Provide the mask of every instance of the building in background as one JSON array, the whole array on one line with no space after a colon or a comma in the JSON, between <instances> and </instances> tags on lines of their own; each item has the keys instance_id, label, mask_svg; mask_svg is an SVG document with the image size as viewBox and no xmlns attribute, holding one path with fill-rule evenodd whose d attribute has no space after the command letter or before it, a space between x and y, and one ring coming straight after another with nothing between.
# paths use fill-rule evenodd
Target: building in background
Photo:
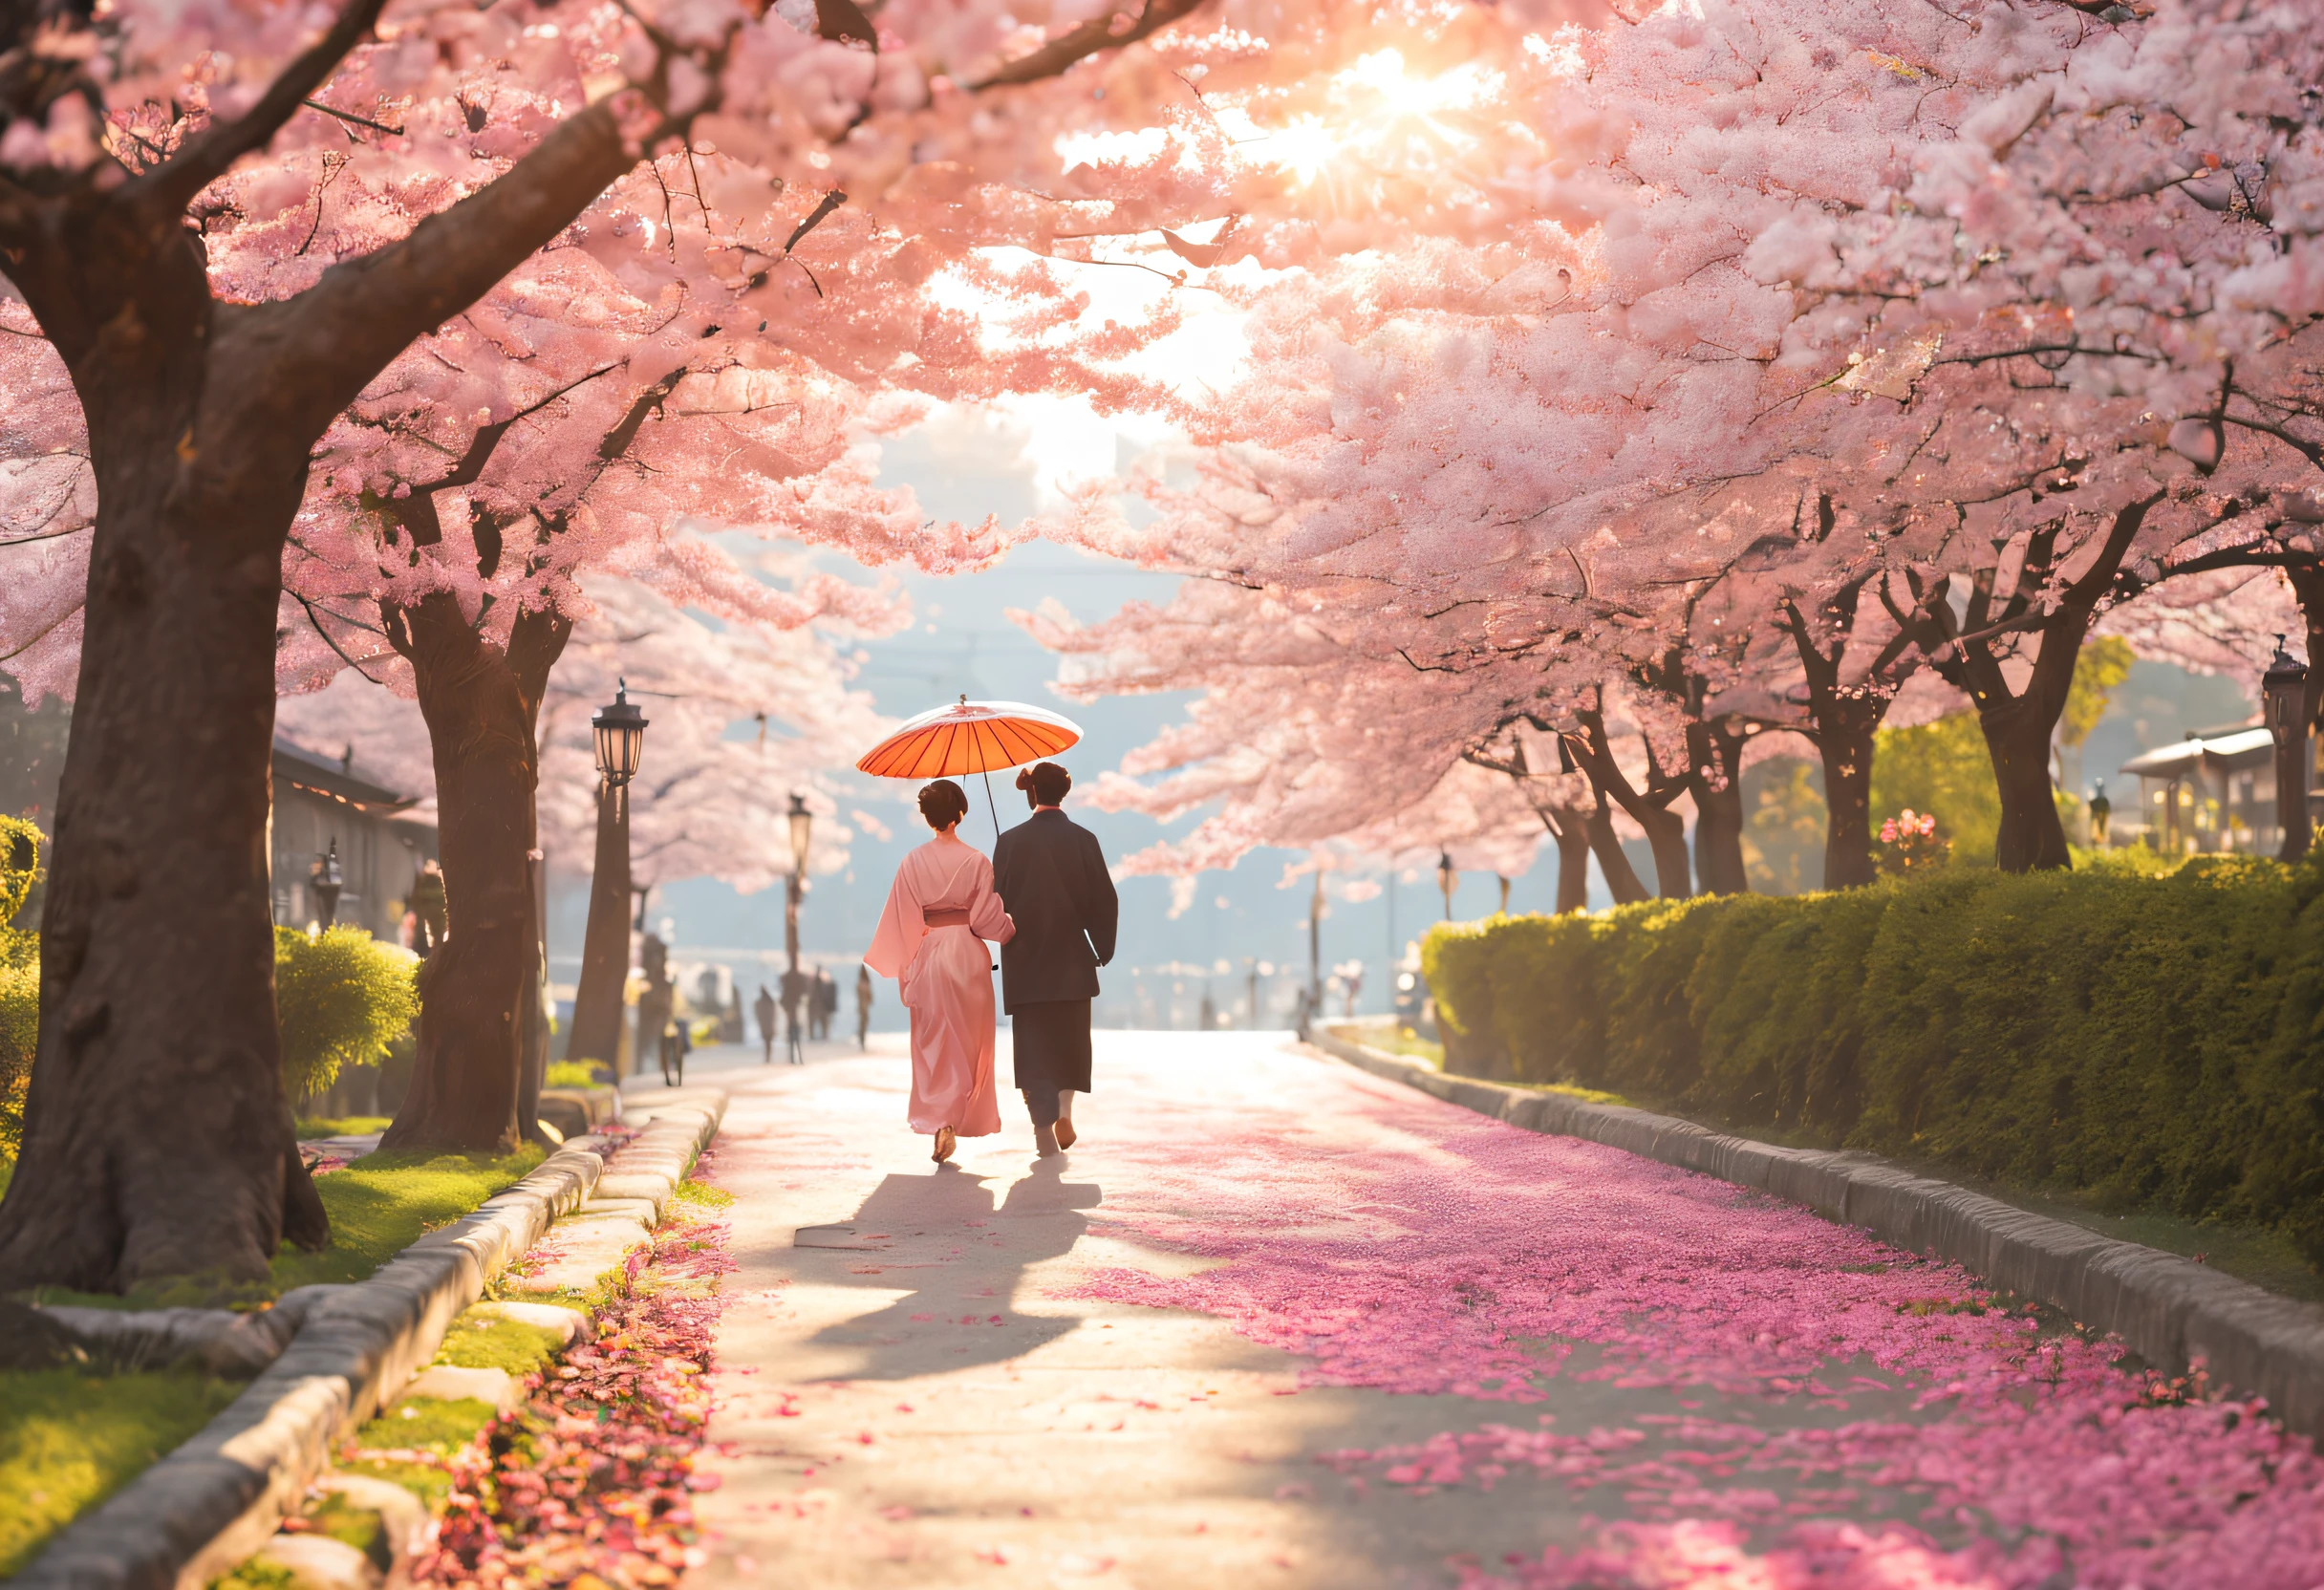
<instances>
[{"instance_id":1,"label":"building in background","mask_svg":"<svg viewBox=\"0 0 2324 1590\"><path fill-rule=\"evenodd\" d=\"M413 810L418 802L355 771L351 752L334 756L313 752L278 737L273 747L269 848L274 922L302 930L321 919L321 904L314 892L315 865L335 843L341 884L335 921L362 928L383 941L400 942L407 903L421 863L438 858L436 825Z\"/></svg>"}]
</instances>

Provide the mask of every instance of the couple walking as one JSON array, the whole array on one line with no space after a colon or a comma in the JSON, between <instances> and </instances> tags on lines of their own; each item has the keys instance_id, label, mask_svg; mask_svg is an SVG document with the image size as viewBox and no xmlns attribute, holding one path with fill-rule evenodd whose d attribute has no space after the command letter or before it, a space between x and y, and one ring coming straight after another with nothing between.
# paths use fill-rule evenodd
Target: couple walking
<instances>
[{"instance_id":1,"label":"couple walking","mask_svg":"<svg viewBox=\"0 0 2324 1590\"><path fill-rule=\"evenodd\" d=\"M911 1017L913 1077L909 1119L914 1131L935 1135L934 1159L948 1161L959 1137L996 1134L1001 1123L993 1078L996 1019L986 941L1001 944L1003 1001L1014 1021L1014 1082L1024 1097L1043 1158L1073 1145L1072 1094L1091 1090L1090 1005L1098 988L1096 969L1111 959L1119 907L1098 840L1059 809L1072 783L1065 767L1044 761L1018 774L1033 816L1000 835L991 862L957 835L969 802L952 780L936 780L919 791L918 808L937 836L904 858L865 963L898 981Z\"/></svg>"}]
</instances>

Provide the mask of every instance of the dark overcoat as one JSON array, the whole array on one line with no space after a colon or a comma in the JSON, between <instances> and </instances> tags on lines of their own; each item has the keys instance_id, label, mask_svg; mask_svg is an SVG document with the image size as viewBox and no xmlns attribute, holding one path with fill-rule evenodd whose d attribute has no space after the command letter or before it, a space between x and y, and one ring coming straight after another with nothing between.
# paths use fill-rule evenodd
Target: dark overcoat
<instances>
[{"instance_id":1,"label":"dark overcoat","mask_svg":"<svg viewBox=\"0 0 2324 1590\"><path fill-rule=\"evenodd\" d=\"M1043 809L999 836L993 857L995 889L1015 924L1015 935L1001 948L1004 1009L1013 1012L1026 1003L1092 999L1100 992L1095 969L1108 963L1114 953L1118 917L1118 900L1098 839L1057 809Z\"/></svg>"}]
</instances>

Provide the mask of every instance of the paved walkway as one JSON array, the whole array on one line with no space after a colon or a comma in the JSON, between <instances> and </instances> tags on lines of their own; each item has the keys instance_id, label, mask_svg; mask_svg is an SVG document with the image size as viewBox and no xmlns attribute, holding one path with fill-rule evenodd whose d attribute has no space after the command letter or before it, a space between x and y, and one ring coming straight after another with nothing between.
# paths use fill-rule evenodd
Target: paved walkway
<instances>
[{"instance_id":1,"label":"paved walkway","mask_svg":"<svg viewBox=\"0 0 2324 1590\"><path fill-rule=\"evenodd\" d=\"M2194 1404L2110 1366L2111 1352L1986 1300L1958 1271L1918 1262L1790 1207L1594 1145L1517 1131L1262 1035L1105 1034L1075 1152L1036 1164L1019 1100L1004 1094L1006 1129L937 1171L902 1122L907 1062L892 1037L868 1056L721 1074L734 1095L712 1174L737 1196L708 1470L720 1486L699 1498L711 1559L688 1583L869 1586L2313 1586L2324 1565L2324 1465L2242 1410Z\"/></svg>"}]
</instances>

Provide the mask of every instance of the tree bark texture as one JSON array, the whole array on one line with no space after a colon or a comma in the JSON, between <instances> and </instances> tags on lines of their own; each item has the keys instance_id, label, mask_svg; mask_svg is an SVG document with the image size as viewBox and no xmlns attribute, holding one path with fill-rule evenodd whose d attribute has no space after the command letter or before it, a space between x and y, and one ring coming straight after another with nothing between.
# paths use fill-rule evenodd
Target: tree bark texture
<instances>
[{"instance_id":1,"label":"tree bark texture","mask_svg":"<svg viewBox=\"0 0 2324 1590\"><path fill-rule=\"evenodd\" d=\"M319 1246L328 1229L296 1153L273 1014L271 902L266 846L280 548L303 489L309 436L284 424L252 375L264 353L234 333L247 319L212 303L196 244L174 221L158 237L89 204L64 216L80 246L71 269L53 258L9 266L64 355L86 411L98 490L74 720L58 797L56 836L41 924L42 1021L30 1087L24 1150L0 1214L0 1290L44 1283L104 1292L172 1275L259 1280L285 1235Z\"/></svg>"},{"instance_id":2,"label":"tree bark texture","mask_svg":"<svg viewBox=\"0 0 2324 1590\"><path fill-rule=\"evenodd\" d=\"M1716 894L1731 894L1750 892L1741 841L1745 821L1741 778L1742 734L1725 723L1690 720L1687 729L1690 759L1689 781L1697 810L1694 843L1695 870L1705 892ZM1710 777L1703 772L1706 767L1715 770Z\"/></svg>"},{"instance_id":3,"label":"tree bark texture","mask_svg":"<svg viewBox=\"0 0 2324 1590\"><path fill-rule=\"evenodd\" d=\"M412 664L421 711L429 729L437 783L440 844L449 924L447 941L424 962L420 978L421 1007L412 1086L380 1146L395 1150L507 1151L530 1125L518 1119L527 1000L538 1005L539 950L531 858L536 844L537 718L548 677L570 634L570 622L552 612L526 612L517 619L506 653L486 642L451 593L440 591L388 615L390 638Z\"/></svg>"},{"instance_id":4,"label":"tree bark texture","mask_svg":"<svg viewBox=\"0 0 2324 1590\"><path fill-rule=\"evenodd\" d=\"M1595 812L1579 806L1560 806L1541 812L1542 819L1557 847L1559 865L1554 913L1560 915L1587 910L1587 869L1592 847L1588 825Z\"/></svg>"},{"instance_id":5,"label":"tree bark texture","mask_svg":"<svg viewBox=\"0 0 2324 1590\"><path fill-rule=\"evenodd\" d=\"M1827 807L1827 839L1822 888L1832 890L1866 886L1878 878L1878 864L1872 847L1870 786L1878 731L1895 693L1912 673L1910 628L1902 623L1852 685L1843 683L1842 673L1866 582L1861 579L1835 592L1824 612L1834 621L1828 650L1818 644L1815 631L1796 602L1788 598L1781 604L1781 623L1794 639L1807 691L1808 737L1816 744L1821 762ZM1831 508L1827 501L1822 509L1828 526Z\"/></svg>"},{"instance_id":6,"label":"tree bark texture","mask_svg":"<svg viewBox=\"0 0 2324 1590\"><path fill-rule=\"evenodd\" d=\"M273 1016L271 904L266 841L281 548L303 495L312 442L401 347L470 303L568 223L631 162L605 107L565 122L507 175L372 256L337 265L297 297L247 307L215 302L184 206L225 162L265 142L369 22L352 11L243 121L215 123L158 169L103 186L91 177L14 198L6 225L7 269L67 366L87 418L97 495L76 697L42 928L42 1010L22 1155L0 1211L0 1291L44 1284L114 1291L172 1275L262 1280L281 1239L319 1246L328 1224L295 1150Z\"/></svg>"},{"instance_id":7,"label":"tree bark texture","mask_svg":"<svg viewBox=\"0 0 2324 1590\"><path fill-rule=\"evenodd\" d=\"M1613 827L1610 802L1601 789L1598 800L1585 821L1585 835L1591 853L1596 857L1614 905L1635 904L1651 896L1629 860Z\"/></svg>"},{"instance_id":8,"label":"tree bark texture","mask_svg":"<svg viewBox=\"0 0 2324 1590\"><path fill-rule=\"evenodd\" d=\"M1878 864L1872 847L1870 783L1875 747L1874 729L1842 721L1819 727L1814 737L1821 763L1827 806L1827 845L1824 862L1823 887L1828 890L1861 887L1878 879Z\"/></svg>"},{"instance_id":9,"label":"tree bark texture","mask_svg":"<svg viewBox=\"0 0 2324 1590\"><path fill-rule=\"evenodd\" d=\"M2014 872L2070 868L2071 854L2053 794L2050 765L2052 741L2100 599L2113 590L2146 515L2163 495L2159 490L2116 511L2106 535L2085 570L2057 591L2051 589L2061 561L2056 547L2063 522L2034 530L2019 564L2014 591L1997 603L1991 569L1971 575L1968 601L1957 622L1947 600L1947 581L1921 592L1912 614L1897 614L1947 680L1971 696L1991 758L2002 809L1994 856L1999 870ZM2033 636L2032 670L2021 687L2012 690L2004 673L2000 647L2022 635Z\"/></svg>"},{"instance_id":10,"label":"tree bark texture","mask_svg":"<svg viewBox=\"0 0 2324 1590\"><path fill-rule=\"evenodd\" d=\"M629 903L631 892L627 791L600 785L592 879L580 976L576 989L573 1021L566 1050L567 1059L598 1061L617 1070L625 986L631 960Z\"/></svg>"},{"instance_id":11,"label":"tree bark texture","mask_svg":"<svg viewBox=\"0 0 2324 1590\"><path fill-rule=\"evenodd\" d=\"M1647 787L1643 791L1633 786L1613 757L1601 712L1595 710L1581 715L1584 729L1581 746L1572 753L1603 798L1609 794L1645 831L1657 870L1657 893L1663 898L1685 898L1693 894L1684 821L1668 806L1688 789L1685 776L1670 777L1657 764L1649 745L1647 756Z\"/></svg>"},{"instance_id":12,"label":"tree bark texture","mask_svg":"<svg viewBox=\"0 0 2324 1590\"><path fill-rule=\"evenodd\" d=\"M1988 745L2000 796L2001 813L1995 848L1995 864L2001 870L2014 872L2071 868L2071 852L2053 792L2050 749L2058 713L2043 710L2043 702L2030 695L2001 699L1980 713L1980 726Z\"/></svg>"}]
</instances>

